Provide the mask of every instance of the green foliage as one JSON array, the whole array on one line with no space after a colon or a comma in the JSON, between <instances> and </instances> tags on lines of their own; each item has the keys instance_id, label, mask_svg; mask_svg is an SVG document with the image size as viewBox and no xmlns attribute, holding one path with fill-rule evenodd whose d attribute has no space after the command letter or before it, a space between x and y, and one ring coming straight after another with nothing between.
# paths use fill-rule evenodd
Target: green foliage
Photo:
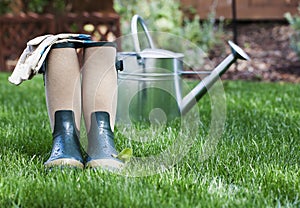
<instances>
[{"instance_id":1,"label":"green foliage","mask_svg":"<svg viewBox=\"0 0 300 208\"><path fill-rule=\"evenodd\" d=\"M294 15L294 16L289 13L287 13L286 12L285 17L291 27L294 31L293 35L290 38L290 40L291 46L298 55L300 58L300 16L298 15ZM300 11L300 6L298 9L299 13Z\"/></svg>"},{"instance_id":2,"label":"green foliage","mask_svg":"<svg viewBox=\"0 0 300 208\"><path fill-rule=\"evenodd\" d=\"M59 11L65 11L66 7L66 5L67 5L65 0L53 0L55 1L51 1L54 9L58 10Z\"/></svg>"},{"instance_id":3,"label":"green foliage","mask_svg":"<svg viewBox=\"0 0 300 208\"><path fill-rule=\"evenodd\" d=\"M0 0L0 15L3 14L10 12L10 10L9 5L11 1L9 0Z\"/></svg>"},{"instance_id":4,"label":"green foliage","mask_svg":"<svg viewBox=\"0 0 300 208\"><path fill-rule=\"evenodd\" d=\"M64 0L55 0L51 1L37 0L30 0L28 6L30 11L38 13L44 13L46 11L47 7L51 7L53 11L60 12L64 11L66 5L66 1Z\"/></svg>"},{"instance_id":5,"label":"green foliage","mask_svg":"<svg viewBox=\"0 0 300 208\"><path fill-rule=\"evenodd\" d=\"M29 1L28 7L30 11L37 13L43 13L44 11L45 6L49 5L48 4L48 1L40 0L33 0Z\"/></svg>"},{"instance_id":6,"label":"green foliage","mask_svg":"<svg viewBox=\"0 0 300 208\"><path fill-rule=\"evenodd\" d=\"M64 11L66 4L66 0L51 0L53 1L47 0L27 0L29 1L24 1L25 6L25 10L27 10L23 12L28 12L43 13L50 7L52 10L57 11L59 12ZM12 2L9 0L0 0L0 14L5 14L11 12L10 3Z\"/></svg>"},{"instance_id":7,"label":"green foliage","mask_svg":"<svg viewBox=\"0 0 300 208\"><path fill-rule=\"evenodd\" d=\"M194 19L192 21L185 19L184 23L183 32L184 37L189 40L193 43L197 44L203 51L207 52L213 48L216 45L221 43L221 38L223 34L223 25L222 21L220 21L218 26L215 25L215 16L214 12L211 12L206 21L203 21L199 26L200 18L200 17L196 15Z\"/></svg>"},{"instance_id":8,"label":"green foliage","mask_svg":"<svg viewBox=\"0 0 300 208\"><path fill-rule=\"evenodd\" d=\"M138 14L145 20L149 30L157 31L161 32L170 33L174 35L179 36L188 40L197 45L206 52L210 50L214 45L220 42L220 37L222 33L222 24L218 27L216 27L215 20L213 11L208 17L207 20L203 20L200 24L200 17L196 14L193 20L186 18L181 10L180 6L180 2L177 0L154 0L142 1L132 0L128 1L120 0L116 0L114 4L115 10L120 14L121 18L121 23L123 35L131 34L130 27L130 22L133 15ZM159 41L163 43L170 42L163 39L164 40Z\"/></svg>"},{"instance_id":9,"label":"green foliage","mask_svg":"<svg viewBox=\"0 0 300 208\"><path fill-rule=\"evenodd\" d=\"M112 155L112 156L121 160L126 163L130 161L131 157L133 156L133 152L131 148L127 148L123 149L118 155Z\"/></svg>"}]
</instances>

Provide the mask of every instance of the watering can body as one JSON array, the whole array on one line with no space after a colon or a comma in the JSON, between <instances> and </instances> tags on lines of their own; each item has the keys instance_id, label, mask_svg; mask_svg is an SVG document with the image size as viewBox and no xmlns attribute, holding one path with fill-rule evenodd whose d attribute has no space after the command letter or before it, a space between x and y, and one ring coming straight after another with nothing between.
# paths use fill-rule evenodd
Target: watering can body
<instances>
[{"instance_id":1,"label":"watering can body","mask_svg":"<svg viewBox=\"0 0 300 208\"><path fill-rule=\"evenodd\" d=\"M243 50L233 43L229 41L232 53L203 79L196 87L189 92L184 92L182 78L182 74L186 74L183 68L184 59L184 55L180 53L175 53L171 51L155 48L152 39L142 18L135 14L132 20L132 32L136 52L119 52L117 56L118 60L122 60L123 64L123 71L118 72L118 89L117 122L125 123L140 122L152 123L164 121L171 121L175 118L185 115L227 69L238 59L249 60L248 56ZM141 24L147 37L150 47L141 51L137 34L137 22Z\"/></svg>"},{"instance_id":2,"label":"watering can body","mask_svg":"<svg viewBox=\"0 0 300 208\"><path fill-rule=\"evenodd\" d=\"M183 65L183 54L175 53L168 51L157 49L150 49L137 53L127 53L129 52L118 53L118 58L123 60L123 66L124 70L118 73L118 98L117 121L129 120L135 122L149 122L151 118L156 119L167 120L169 121L180 116L180 105L182 84L179 71L182 71Z\"/></svg>"}]
</instances>

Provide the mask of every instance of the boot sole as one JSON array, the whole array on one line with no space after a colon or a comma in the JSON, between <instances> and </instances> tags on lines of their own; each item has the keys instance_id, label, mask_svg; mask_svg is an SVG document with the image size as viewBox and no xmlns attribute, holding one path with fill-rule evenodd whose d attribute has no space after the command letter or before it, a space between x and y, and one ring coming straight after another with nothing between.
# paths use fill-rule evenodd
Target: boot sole
<instances>
[{"instance_id":1,"label":"boot sole","mask_svg":"<svg viewBox=\"0 0 300 208\"><path fill-rule=\"evenodd\" d=\"M124 168L124 163L121 162L114 159L94 159L96 160L92 160L86 163L86 168L101 168L111 170L120 170L123 166Z\"/></svg>"},{"instance_id":2,"label":"boot sole","mask_svg":"<svg viewBox=\"0 0 300 208\"><path fill-rule=\"evenodd\" d=\"M84 168L83 162L82 164L80 161L73 159L67 158L63 158L61 159L57 159L47 163L45 163L45 166L51 168L49 167L61 166L65 166L74 167L82 169Z\"/></svg>"}]
</instances>

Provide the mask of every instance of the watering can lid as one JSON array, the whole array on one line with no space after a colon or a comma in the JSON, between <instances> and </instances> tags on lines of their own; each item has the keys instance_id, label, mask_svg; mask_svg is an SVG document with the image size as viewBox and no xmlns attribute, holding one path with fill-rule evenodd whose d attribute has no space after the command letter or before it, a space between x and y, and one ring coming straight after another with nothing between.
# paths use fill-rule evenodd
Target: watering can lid
<instances>
[{"instance_id":1,"label":"watering can lid","mask_svg":"<svg viewBox=\"0 0 300 208\"><path fill-rule=\"evenodd\" d=\"M139 55L144 58L182 58L185 56L181 53L176 53L168 50L153 48L147 48L140 52Z\"/></svg>"}]
</instances>

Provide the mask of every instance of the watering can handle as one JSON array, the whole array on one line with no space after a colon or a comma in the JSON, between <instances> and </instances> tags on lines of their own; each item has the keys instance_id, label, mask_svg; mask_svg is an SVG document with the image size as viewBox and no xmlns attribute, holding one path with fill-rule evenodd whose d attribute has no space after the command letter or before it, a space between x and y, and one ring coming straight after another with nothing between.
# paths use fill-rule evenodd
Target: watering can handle
<instances>
[{"instance_id":1,"label":"watering can handle","mask_svg":"<svg viewBox=\"0 0 300 208\"><path fill-rule=\"evenodd\" d=\"M138 22L141 25L146 35L148 42L150 46L150 48L155 48L154 45L153 41L151 37L144 21L140 16L136 14L136 15L133 16L131 22L131 30L133 38L134 46L137 53L139 53L141 52L140 43L139 41L137 27L138 29Z\"/></svg>"}]
</instances>

